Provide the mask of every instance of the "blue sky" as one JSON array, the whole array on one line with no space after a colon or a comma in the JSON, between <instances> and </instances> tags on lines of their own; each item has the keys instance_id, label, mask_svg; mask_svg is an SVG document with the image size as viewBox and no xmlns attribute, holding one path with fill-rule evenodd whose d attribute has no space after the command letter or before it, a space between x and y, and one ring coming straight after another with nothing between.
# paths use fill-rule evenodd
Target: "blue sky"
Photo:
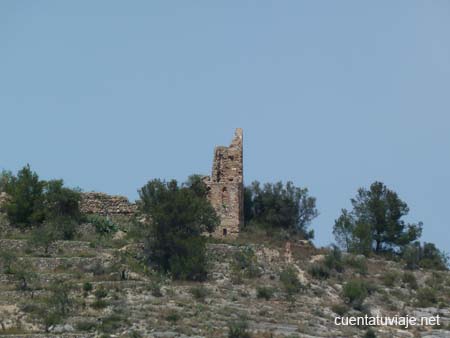
<instances>
[{"instance_id":1,"label":"blue sky","mask_svg":"<svg viewBox=\"0 0 450 338\"><path fill-rule=\"evenodd\" d=\"M411 207L409 221L424 221L423 240L435 242L442 250L450 251L448 217L450 182L450 3L446 1L356 1L0 1L0 169L17 170L27 162L44 178L63 178L68 185L136 198L138 188L153 177L184 179L191 173L210 173L214 145L229 144L236 126L244 129L246 183L256 179L261 181L292 180L296 185L308 187L317 202L321 214L312 224L318 246L332 243L332 226L342 207L348 208L357 188L380 179L399 194Z\"/></svg>"}]
</instances>

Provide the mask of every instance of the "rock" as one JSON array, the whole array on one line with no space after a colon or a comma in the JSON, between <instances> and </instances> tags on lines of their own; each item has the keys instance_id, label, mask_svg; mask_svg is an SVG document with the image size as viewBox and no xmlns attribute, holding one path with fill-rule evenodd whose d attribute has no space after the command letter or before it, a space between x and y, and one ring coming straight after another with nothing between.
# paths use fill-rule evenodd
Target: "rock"
<instances>
[{"instance_id":1,"label":"rock","mask_svg":"<svg viewBox=\"0 0 450 338\"><path fill-rule=\"evenodd\" d=\"M61 325L57 325L50 327L49 331L55 333L72 332L74 331L74 329L72 325L68 324L63 324L65 325L59 324Z\"/></svg>"},{"instance_id":2,"label":"rock","mask_svg":"<svg viewBox=\"0 0 450 338\"><path fill-rule=\"evenodd\" d=\"M116 240L120 240L125 238L126 234L126 233L120 230L119 230L114 234L113 239Z\"/></svg>"},{"instance_id":3,"label":"rock","mask_svg":"<svg viewBox=\"0 0 450 338\"><path fill-rule=\"evenodd\" d=\"M321 254L319 255L315 255L310 258L309 263L314 263L323 261L325 259L325 255Z\"/></svg>"},{"instance_id":4,"label":"rock","mask_svg":"<svg viewBox=\"0 0 450 338\"><path fill-rule=\"evenodd\" d=\"M421 338L450 338L450 331L436 330L432 330L431 332L422 333Z\"/></svg>"}]
</instances>

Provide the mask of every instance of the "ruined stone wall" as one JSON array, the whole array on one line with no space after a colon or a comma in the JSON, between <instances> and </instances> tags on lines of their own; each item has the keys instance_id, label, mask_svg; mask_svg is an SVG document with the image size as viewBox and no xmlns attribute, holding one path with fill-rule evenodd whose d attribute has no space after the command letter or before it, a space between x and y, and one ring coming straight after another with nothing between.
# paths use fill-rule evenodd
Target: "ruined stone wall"
<instances>
[{"instance_id":1,"label":"ruined stone wall","mask_svg":"<svg viewBox=\"0 0 450 338\"><path fill-rule=\"evenodd\" d=\"M94 192L90 192L86 193L82 193L82 198L80 204L80 212L87 214L112 215L127 215L131 216L137 212L137 207L135 203L130 203L126 197L120 196L113 196L102 193Z\"/></svg>"},{"instance_id":2,"label":"ruined stone wall","mask_svg":"<svg viewBox=\"0 0 450 338\"><path fill-rule=\"evenodd\" d=\"M238 128L235 133L234 139L229 147L221 146L216 147L214 153L214 158L211 177L205 177L205 182L208 188L208 197L211 203L220 217L221 223L213 235L217 237L229 236L236 237L244 221L243 208L243 134L242 129Z\"/></svg>"}]
</instances>

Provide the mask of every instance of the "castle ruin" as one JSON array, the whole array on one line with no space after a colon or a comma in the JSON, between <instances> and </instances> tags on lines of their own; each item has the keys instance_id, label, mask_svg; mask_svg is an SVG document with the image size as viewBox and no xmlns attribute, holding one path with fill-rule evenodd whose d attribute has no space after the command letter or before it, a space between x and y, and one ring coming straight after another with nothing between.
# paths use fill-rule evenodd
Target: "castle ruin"
<instances>
[{"instance_id":1,"label":"castle ruin","mask_svg":"<svg viewBox=\"0 0 450 338\"><path fill-rule=\"evenodd\" d=\"M244 188L243 183L243 132L241 128L237 128L233 139L230 146L215 146L213 163L211 176L206 176L203 180L208 189L208 198L220 218L221 223L212 235L215 237L237 237L244 220L243 201ZM130 203L126 197L120 196L111 196L103 193L93 192L86 192L81 194L80 211L85 214L95 214L105 216L124 216L131 217L139 212L136 203ZM4 193L0 193L0 212L2 206L6 203L8 196Z\"/></svg>"},{"instance_id":2,"label":"castle ruin","mask_svg":"<svg viewBox=\"0 0 450 338\"><path fill-rule=\"evenodd\" d=\"M244 190L243 181L243 132L241 128L237 128L233 139L229 147L219 146L215 147L213 164L211 176L205 177L204 181L208 188L208 198L219 216L221 221L220 225L213 234L214 237L222 237L226 236L235 237L237 236L244 220L243 197Z\"/></svg>"}]
</instances>

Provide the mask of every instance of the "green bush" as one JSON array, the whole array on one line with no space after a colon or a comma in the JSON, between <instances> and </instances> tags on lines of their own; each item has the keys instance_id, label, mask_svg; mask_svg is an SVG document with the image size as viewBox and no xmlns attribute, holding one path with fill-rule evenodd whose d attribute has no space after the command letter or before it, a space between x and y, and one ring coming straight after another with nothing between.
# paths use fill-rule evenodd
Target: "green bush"
<instances>
[{"instance_id":1,"label":"green bush","mask_svg":"<svg viewBox=\"0 0 450 338\"><path fill-rule=\"evenodd\" d=\"M179 187L176 181L165 182L158 180L151 181L139 191L140 198L139 205L142 212L152 221L147 222L148 230L145 243L148 260L159 270L163 272L170 272L173 278L200 281L206 280L207 274L206 240L202 233L207 232L212 232L220 221L213 207L207 199L206 188L200 178L196 176L191 178L184 186Z\"/></svg>"},{"instance_id":2,"label":"green bush","mask_svg":"<svg viewBox=\"0 0 450 338\"><path fill-rule=\"evenodd\" d=\"M197 286L190 288L190 290L189 290L193 297L198 301L204 302L206 298L209 294L209 290L203 286Z\"/></svg>"},{"instance_id":3,"label":"green bush","mask_svg":"<svg viewBox=\"0 0 450 338\"><path fill-rule=\"evenodd\" d=\"M0 193L2 192L6 192L7 189L11 182L13 178L13 175L11 171L3 170L2 171L0 174Z\"/></svg>"},{"instance_id":4,"label":"green bush","mask_svg":"<svg viewBox=\"0 0 450 338\"><path fill-rule=\"evenodd\" d=\"M8 274L12 274L13 272L13 266L15 262L17 259L16 255L15 255L10 251L5 250L1 250L0 253L0 262L2 270L3 273Z\"/></svg>"},{"instance_id":5,"label":"green bush","mask_svg":"<svg viewBox=\"0 0 450 338\"><path fill-rule=\"evenodd\" d=\"M433 271L431 275L425 280L425 284L436 290L440 288L444 285L445 285L446 280L445 277L446 275Z\"/></svg>"},{"instance_id":6,"label":"green bush","mask_svg":"<svg viewBox=\"0 0 450 338\"><path fill-rule=\"evenodd\" d=\"M2 175L2 190L8 194L8 201L4 207L11 223L18 226L27 227L34 224L41 224L46 220L50 220L56 218L66 218L77 221L80 219L79 202L82 197L78 191L64 187L62 180L41 181L36 173L31 170L29 164L17 172L17 176L11 175Z\"/></svg>"},{"instance_id":7,"label":"green bush","mask_svg":"<svg viewBox=\"0 0 450 338\"><path fill-rule=\"evenodd\" d=\"M304 188L295 187L292 182L288 182L284 185L281 181L273 184L267 183L261 186L258 181L254 181L250 186L245 187L244 192L244 210L246 223L251 222L266 228L286 229L292 232L301 234L304 238L308 239L313 237L313 231L308 231L308 227L311 222L318 214L316 207L316 198L308 196L308 189Z\"/></svg>"},{"instance_id":8,"label":"green bush","mask_svg":"<svg viewBox=\"0 0 450 338\"><path fill-rule=\"evenodd\" d=\"M255 253L250 247L246 247L241 250L237 251L234 255L233 259L232 268L233 272L239 276L237 277L250 278L250 279L259 277L261 274Z\"/></svg>"},{"instance_id":9,"label":"green bush","mask_svg":"<svg viewBox=\"0 0 450 338\"><path fill-rule=\"evenodd\" d=\"M424 243L422 246L419 242L415 242L405 247L402 252L402 257L406 264L406 268L412 270L420 268L439 270L448 270L449 259L447 254L441 251L432 243Z\"/></svg>"},{"instance_id":10,"label":"green bush","mask_svg":"<svg viewBox=\"0 0 450 338\"><path fill-rule=\"evenodd\" d=\"M309 267L308 271L311 276L316 279L322 280L327 279L330 277L330 270L325 264L321 263L314 263Z\"/></svg>"},{"instance_id":11,"label":"green bush","mask_svg":"<svg viewBox=\"0 0 450 338\"><path fill-rule=\"evenodd\" d=\"M148 287L154 297L162 297L163 295L161 289L161 287L163 283L163 277L160 275L155 275L153 279L150 282L149 287Z\"/></svg>"},{"instance_id":12,"label":"green bush","mask_svg":"<svg viewBox=\"0 0 450 338\"><path fill-rule=\"evenodd\" d=\"M53 309L49 310L45 309L44 308L41 314L41 315L46 332L48 332L50 328L51 327L62 322L63 318L64 319L62 315Z\"/></svg>"},{"instance_id":13,"label":"green bush","mask_svg":"<svg viewBox=\"0 0 450 338\"><path fill-rule=\"evenodd\" d=\"M81 200L81 195L78 190L66 188L64 185L63 180L51 180L44 183L44 193L43 197L44 201L45 219L59 219L63 218L73 220L77 222L81 220L81 213L79 208L79 204Z\"/></svg>"},{"instance_id":14,"label":"green bush","mask_svg":"<svg viewBox=\"0 0 450 338\"><path fill-rule=\"evenodd\" d=\"M258 286L256 292L257 290L257 298L268 300L269 300L273 297L274 293L274 289L270 287Z\"/></svg>"},{"instance_id":15,"label":"green bush","mask_svg":"<svg viewBox=\"0 0 450 338\"><path fill-rule=\"evenodd\" d=\"M183 239L177 239L172 242L172 247L175 252L172 255L169 260L170 271L171 275L174 279L181 280L202 281L206 280L207 276L206 240L204 237L190 237Z\"/></svg>"},{"instance_id":16,"label":"green bush","mask_svg":"<svg viewBox=\"0 0 450 338\"><path fill-rule=\"evenodd\" d=\"M83 285L83 291L88 292L92 291L93 290L93 286L92 283L88 282L85 282Z\"/></svg>"},{"instance_id":17,"label":"green bush","mask_svg":"<svg viewBox=\"0 0 450 338\"><path fill-rule=\"evenodd\" d=\"M167 321L175 323L176 322L180 320L181 318L180 314L175 310L171 310L166 314L165 318Z\"/></svg>"},{"instance_id":18,"label":"green bush","mask_svg":"<svg viewBox=\"0 0 450 338\"><path fill-rule=\"evenodd\" d=\"M109 304L110 303L103 299L96 299L91 305L92 308L97 310L106 308Z\"/></svg>"},{"instance_id":19,"label":"green bush","mask_svg":"<svg viewBox=\"0 0 450 338\"><path fill-rule=\"evenodd\" d=\"M248 324L244 321L240 321L236 322L233 322L229 323L228 328L229 326L228 338L251 338L251 336L249 332L248 331Z\"/></svg>"},{"instance_id":20,"label":"green bush","mask_svg":"<svg viewBox=\"0 0 450 338\"><path fill-rule=\"evenodd\" d=\"M11 273L17 281L17 289L20 291L28 291L32 290L36 288L37 280L38 280L37 276L29 262L21 260L15 262L12 267Z\"/></svg>"},{"instance_id":21,"label":"green bush","mask_svg":"<svg viewBox=\"0 0 450 338\"><path fill-rule=\"evenodd\" d=\"M100 325L98 325L98 330L101 332L109 334L117 330L124 325L128 325L129 323L128 319L129 315L123 311L122 307L121 309L115 309L111 314L106 317L102 319Z\"/></svg>"},{"instance_id":22,"label":"green bush","mask_svg":"<svg viewBox=\"0 0 450 338\"><path fill-rule=\"evenodd\" d=\"M103 287L99 287L99 288L95 290L94 294L96 298L98 300L106 298L108 295L108 291Z\"/></svg>"},{"instance_id":23,"label":"green bush","mask_svg":"<svg viewBox=\"0 0 450 338\"><path fill-rule=\"evenodd\" d=\"M403 276L402 277L402 282L409 286L412 289L417 289L418 287L417 279L416 278L412 272L404 272Z\"/></svg>"},{"instance_id":24,"label":"green bush","mask_svg":"<svg viewBox=\"0 0 450 338\"><path fill-rule=\"evenodd\" d=\"M346 283L343 288L343 296L347 304L349 304L356 309L360 310L364 301L368 294L367 285L363 280L357 279L353 279Z\"/></svg>"},{"instance_id":25,"label":"green bush","mask_svg":"<svg viewBox=\"0 0 450 338\"><path fill-rule=\"evenodd\" d=\"M57 280L50 285L51 296L48 299L48 304L58 313L63 316L67 315L73 306L73 302L70 296L72 285L68 282L61 280Z\"/></svg>"},{"instance_id":26,"label":"green bush","mask_svg":"<svg viewBox=\"0 0 450 338\"><path fill-rule=\"evenodd\" d=\"M330 270L334 270L340 273L344 271L344 267L343 263L342 254L341 250L336 246L332 246L331 250L325 255L324 263L326 267Z\"/></svg>"},{"instance_id":27,"label":"green bush","mask_svg":"<svg viewBox=\"0 0 450 338\"><path fill-rule=\"evenodd\" d=\"M78 224L76 221L66 217L58 217L44 222L41 226L34 228L29 239L29 243L34 247L43 249L45 255L49 255L49 249L54 242L58 240L72 240L75 236L76 231Z\"/></svg>"},{"instance_id":28,"label":"green bush","mask_svg":"<svg viewBox=\"0 0 450 338\"><path fill-rule=\"evenodd\" d=\"M109 235L118 231L118 226L114 223L107 217L105 217L98 215L87 215L86 217L86 221L94 226L96 233L97 233L103 236Z\"/></svg>"},{"instance_id":29,"label":"green bush","mask_svg":"<svg viewBox=\"0 0 450 338\"><path fill-rule=\"evenodd\" d=\"M9 199L6 205L4 206L9 219L12 224L24 226L36 223L40 223L44 220L43 207L43 200L44 182L40 181L38 176L36 173L32 172L29 165L27 165L18 172L17 176L11 175L8 177L3 177L3 190L9 195Z\"/></svg>"},{"instance_id":30,"label":"green bush","mask_svg":"<svg viewBox=\"0 0 450 338\"><path fill-rule=\"evenodd\" d=\"M345 257L344 262L345 265L349 266L362 275L366 275L368 273L368 269L366 259L364 256L362 256L349 255Z\"/></svg>"},{"instance_id":31,"label":"green bush","mask_svg":"<svg viewBox=\"0 0 450 338\"><path fill-rule=\"evenodd\" d=\"M418 289L416 297L417 297L417 306L420 307L430 307L438 303L437 291L434 289L429 287L425 287L423 288Z\"/></svg>"},{"instance_id":32,"label":"green bush","mask_svg":"<svg viewBox=\"0 0 450 338\"><path fill-rule=\"evenodd\" d=\"M295 269L291 266L283 270L280 274L280 280L282 284L284 290L289 297L290 297L302 291L305 287L300 281L297 275L297 273Z\"/></svg>"},{"instance_id":33,"label":"green bush","mask_svg":"<svg viewBox=\"0 0 450 338\"><path fill-rule=\"evenodd\" d=\"M383 282L384 285L388 287L393 287L399 279L400 277L398 273L394 271L389 271L385 273L382 278Z\"/></svg>"},{"instance_id":34,"label":"green bush","mask_svg":"<svg viewBox=\"0 0 450 338\"><path fill-rule=\"evenodd\" d=\"M366 332L364 336L362 337L365 338L376 338L376 336L375 331L371 328L369 328Z\"/></svg>"},{"instance_id":35,"label":"green bush","mask_svg":"<svg viewBox=\"0 0 450 338\"><path fill-rule=\"evenodd\" d=\"M333 304L331 308L332 311L342 317L343 316L349 311L349 307L345 304Z\"/></svg>"}]
</instances>

